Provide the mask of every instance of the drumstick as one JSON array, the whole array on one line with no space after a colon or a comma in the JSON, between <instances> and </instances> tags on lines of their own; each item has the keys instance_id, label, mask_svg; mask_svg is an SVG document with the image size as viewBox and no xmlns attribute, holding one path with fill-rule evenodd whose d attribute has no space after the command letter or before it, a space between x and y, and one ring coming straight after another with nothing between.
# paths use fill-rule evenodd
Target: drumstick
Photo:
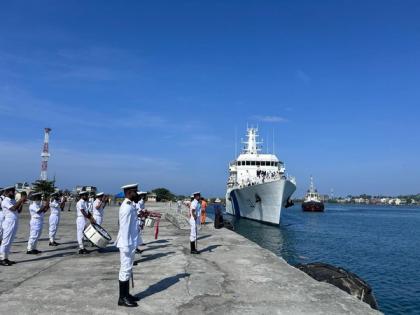
<instances>
[{"instance_id":1,"label":"drumstick","mask_svg":"<svg viewBox=\"0 0 420 315\"><path fill-rule=\"evenodd\" d=\"M134 288L134 279L133 270L131 273L131 276L132 288Z\"/></svg>"}]
</instances>

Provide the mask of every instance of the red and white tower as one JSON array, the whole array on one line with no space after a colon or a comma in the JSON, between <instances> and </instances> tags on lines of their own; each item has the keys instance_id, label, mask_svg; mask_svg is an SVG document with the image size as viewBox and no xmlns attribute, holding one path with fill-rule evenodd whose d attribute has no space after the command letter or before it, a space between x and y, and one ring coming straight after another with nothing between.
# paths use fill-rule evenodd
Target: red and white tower
<instances>
[{"instance_id":1,"label":"red and white tower","mask_svg":"<svg viewBox=\"0 0 420 315\"><path fill-rule=\"evenodd\" d=\"M41 172L40 179L43 180L47 180L47 176L48 160L50 156L49 149L49 133L50 133L52 129L50 128L45 128L44 131L45 131L44 136L44 141L43 150L41 154Z\"/></svg>"}]
</instances>

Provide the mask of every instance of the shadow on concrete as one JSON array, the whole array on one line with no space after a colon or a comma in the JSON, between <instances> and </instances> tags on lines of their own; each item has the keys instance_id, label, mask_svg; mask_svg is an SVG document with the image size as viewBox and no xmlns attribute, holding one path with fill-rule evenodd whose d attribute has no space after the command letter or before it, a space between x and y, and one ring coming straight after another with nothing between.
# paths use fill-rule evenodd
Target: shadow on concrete
<instances>
[{"instance_id":1,"label":"shadow on concrete","mask_svg":"<svg viewBox=\"0 0 420 315\"><path fill-rule=\"evenodd\" d=\"M47 253L61 251L73 249L76 249L77 247L78 246L73 246L61 247L57 246L57 247L54 248L56 249L42 250L42 253Z\"/></svg>"},{"instance_id":2,"label":"shadow on concrete","mask_svg":"<svg viewBox=\"0 0 420 315\"><path fill-rule=\"evenodd\" d=\"M78 244L77 241L70 241L68 242L59 242L61 246L62 245L77 244Z\"/></svg>"},{"instance_id":3,"label":"shadow on concrete","mask_svg":"<svg viewBox=\"0 0 420 315\"><path fill-rule=\"evenodd\" d=\"M112 253L119 252L119 249L115 246L109 246L105 248L99 248L94 246L94 248L90 250L88 250L92 253Z\"/></svg>"},{"instance_id":4,"label":"shadow on concrete","mask_svg":"<svg viewBox=\"0 0 420 315\"><path fill-rule=\"evenodd\" d=\"M200 240L208 238L212 236L212 235L209 234L207 235L200 236L196 239Z\"/></svg>"},{"instance_id":5,"label":"shadow on concrete","mask_svg":"<svg viewBox=\"0 0 420 315\"><path fill-rule=\"evenodd\" d=\"M12 243L15 244L28 243L28 240L24 240L22 241L16 241ZM49 241L49 238L40 238L38 241L38 242L43 241Z\"/></svg>"},{"instance_id":6,"label":"shadow on concrete","mask_svg":"<svg viewBox=\"0 0 420 315\"><path fill-rule=\"evenodd\" d=\"M139 263L145 262L161 258L175 253L175 252L171 251L173 252L159 253L146 256L143 258L135 261L134 264L137 265Z\"/></svg>"},{"instance_id":7,"label":"shadow on concrete","mask_svg":"<svg viewBox=\"0 0 420 315\"><path fill-rule=\"evenodd\" d=\"M207 252L213 252L213 250L223 245L211 245L201 250L199 250L200 253Z\"/></svg>"},{"instance_id":8,"label":"shadow on concrete","mask_svg":"<svg viewBox=\"0 0 420 315\"><path fill-rule=\"evenodd\" d=\"M162 248L165 248L170 245L168 244L165 245L151 246L144 249L143 252L144 252L148 251Z\"/></svg>"},{"instance_id":9,"label":"shadow on concrete","mask_svg":"<svg viewBox=\"0 0 420 315\"><path fill-rule=\"evenodd\" d=\"M58 254L47 256L37 256L37 258L25 260L17 261L16 264L19 264L31 262L41 261L54 258L65 257L74 255L78 254L74 251L70 251L72 252L66 252Z\"/></svg>"},{"instance_id":10,"label":"shadow on concrete","mask_svg":"<svg viewBox=\"0 0 420 315\"><path fill-rule=\"evenodd\" d=\"M191 275L188 273L182 273L175 276L172 276L161 280L155 284L154 284L150 286L144 291L137 294L135 296L141 299L144 299L152 295L163 291L174 285L178 282L183 278L189 277Z\"/></svg>"},{"instance_id":11,"label":"shadow on concrete","mask_svg":"<svg viewBox=\"0 0 420 315\"><path fill-rule=\"evenodd\" d=\"M150 242L143 244L146 245L155 244L168 243L169 241L165 239L161 239L163 240L159 240Z\"/></svg>"}]
</instances>

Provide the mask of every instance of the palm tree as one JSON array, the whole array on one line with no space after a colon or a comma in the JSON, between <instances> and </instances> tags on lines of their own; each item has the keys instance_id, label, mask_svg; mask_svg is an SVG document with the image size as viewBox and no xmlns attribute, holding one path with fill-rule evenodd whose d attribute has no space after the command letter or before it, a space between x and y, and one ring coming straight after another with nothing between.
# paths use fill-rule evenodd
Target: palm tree
<instances>
[{"instance_id":1,"label":"palm tree","mask_svg":"<svg viewBox=\"0 0 420 315\"><path fill-rule=\"evenodd\" d=\"M34 193L35 192L41 192L45 195L49 195L55 192L55 183L54 181L42 180L38 180L33 183L32 184Z\"/></svg>"}]
</instances>

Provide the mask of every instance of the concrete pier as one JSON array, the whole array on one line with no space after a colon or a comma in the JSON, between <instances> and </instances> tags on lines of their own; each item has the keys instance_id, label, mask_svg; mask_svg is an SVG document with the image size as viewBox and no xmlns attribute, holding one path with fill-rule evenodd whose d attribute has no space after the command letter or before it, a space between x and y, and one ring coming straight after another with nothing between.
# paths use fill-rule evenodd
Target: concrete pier
<instances>
[{"instance_id":1,"label":"concrete pier","mask_svg":"<svg viewBox=\"0 0 420 315\"><path fill-rule=\"evenodd\" d=\"M154 229L146 229L144 239L147 244L142 255L135 255L138 265L134 267L135 286L130 292L141 298L138 308L128 309L117 306L118 288L119 255L117 249L110 245L102 254L95 249L91 254L83 256L77 254L75 211L68 212L67 208L62 214L57 241L63 245L56 247L48 247L48 217L45 218L43 233L38 247L43 253L35 256L25 254L29 230L29 216L26 208L20 217L19 228L10 259L19 262L12 267L0 267L0 314L243 314L381 314L362 302L331 285L318 282L288 264L276 255L228 229L215 230L210 223L200 229L198 245L201 255L189 255L188 231L181 216L174 215L175 210L164 204L147 204L148 208L154 211L169 212L168 218L161 221L158 241L153 238ZM118 207L107 207L103 227L115 238L118 230L117 223Z\"/></svg>"}]
</instances>

